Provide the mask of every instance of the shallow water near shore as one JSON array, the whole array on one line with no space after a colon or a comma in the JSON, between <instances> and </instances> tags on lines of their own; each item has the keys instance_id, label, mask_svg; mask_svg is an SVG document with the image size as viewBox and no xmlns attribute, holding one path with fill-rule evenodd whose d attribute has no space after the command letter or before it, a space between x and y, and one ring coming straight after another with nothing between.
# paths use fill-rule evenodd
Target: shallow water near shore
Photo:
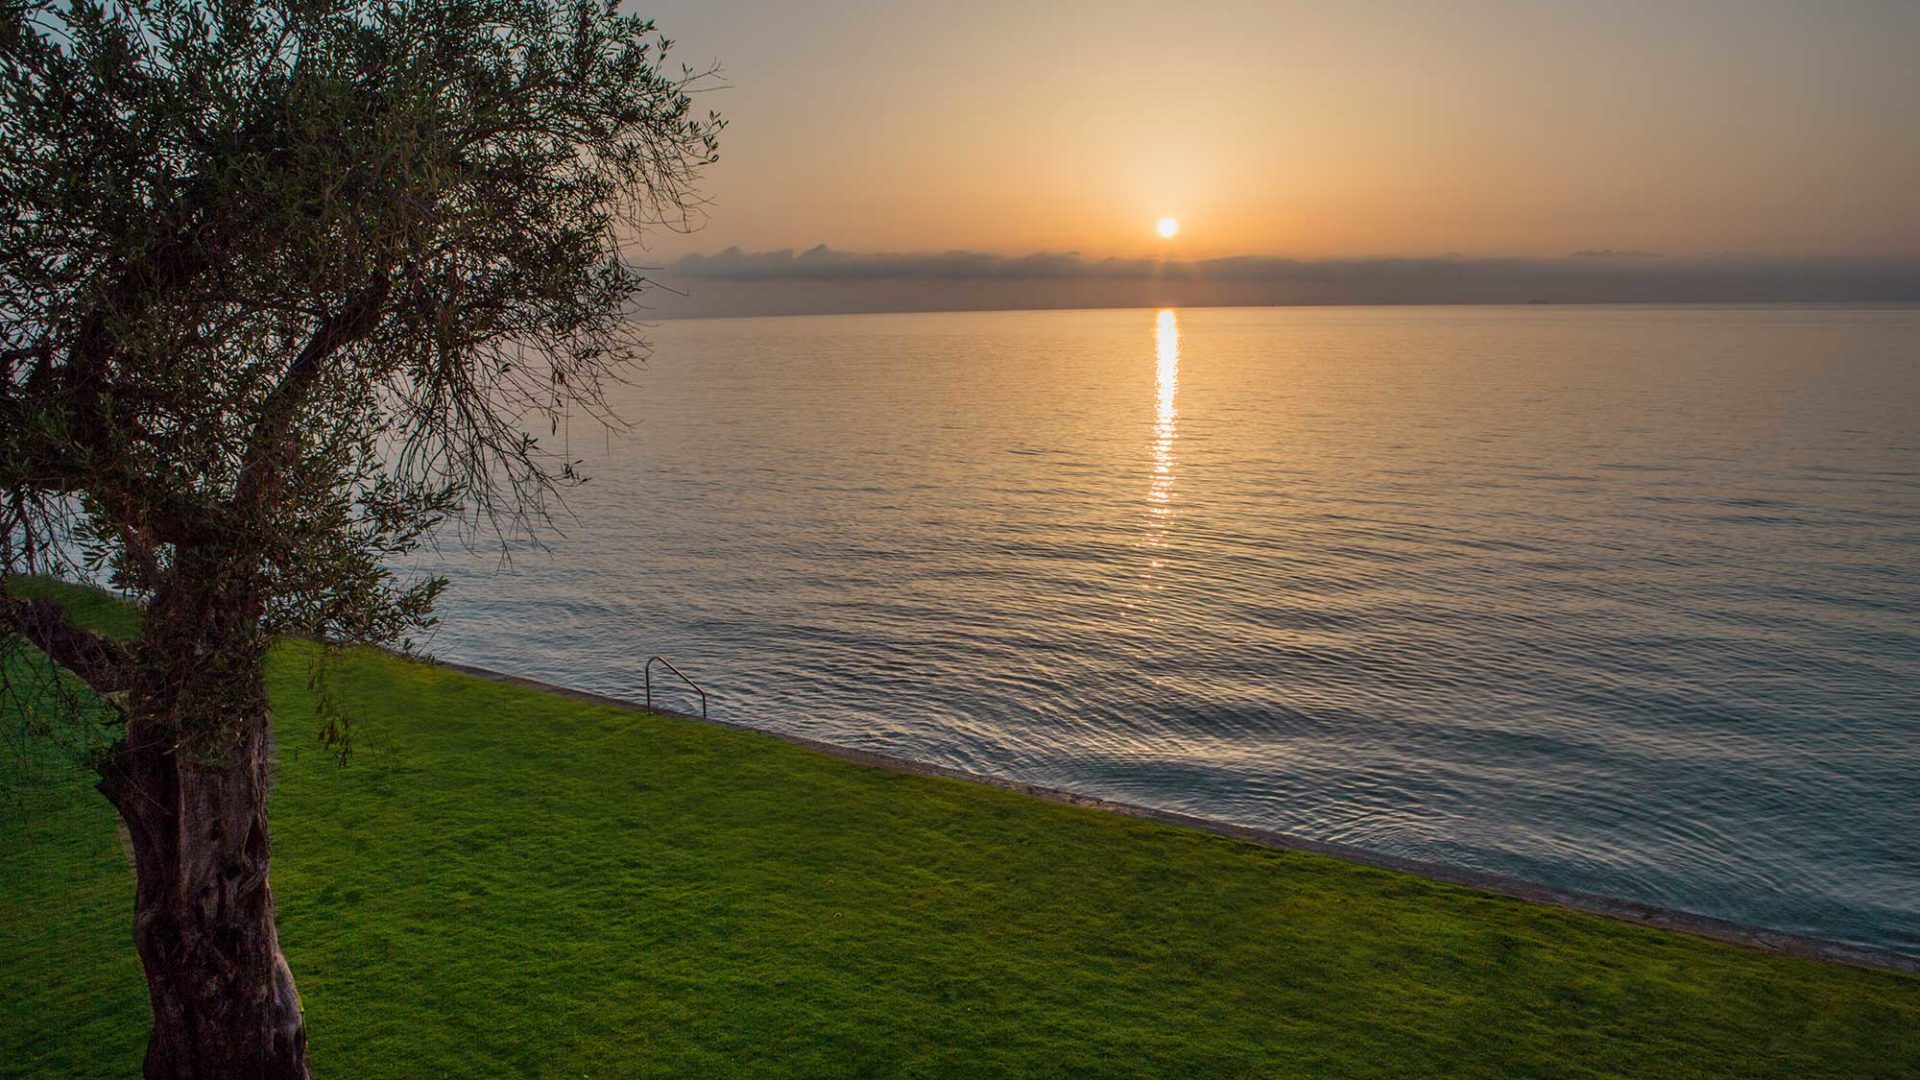
<instances>
[{"instance_id":1,"label":"shallow water near shore","mask_svg":"<svg viewBox=\"0 0 1920 1080\"><path fill-rule=\"evenodd\" d=\"M1181 309L850 316L667 322L654 329L655 357L614 399L631 432L574 426L567 447L590 476L551 551L430 559L453 579L435 655L635 699L648 655L663 652L707 688L715 716L939 764L1819 936L1920 953L1920 432L1920 308L1880 306ZM662 703L690 707L657 678Z\"/></svg>"}]
</instances>

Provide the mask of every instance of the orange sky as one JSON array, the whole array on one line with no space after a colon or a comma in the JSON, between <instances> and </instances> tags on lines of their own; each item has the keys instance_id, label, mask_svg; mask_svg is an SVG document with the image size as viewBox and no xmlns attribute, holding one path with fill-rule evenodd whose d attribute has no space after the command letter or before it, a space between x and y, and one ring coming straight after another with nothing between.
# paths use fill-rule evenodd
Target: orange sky
<instances>
[{"instance_id":1,"label":"orange sky","mask_svg":"<svg viewBox=\"0 0 1920 1080\"><path fill-rule=\"evenodd\" d=\"M859 0L667 0L635 7L656 16L684 62L721 61L729 87L704 99L732 120L710 180L711 222L699 235L656 238L656 254L829 245L848 250L1081 251L1093 256L1279 254L1301 257L1439 253L1553 255L1589 248L1789 254L1920 254L1920 3L1898 2L1301 3L1213 0L1155 3L1024 0L928 5ZM1163 247L1152 227L1162 214L1181 219L1181 236Z\"/></svg>"}]
</instances>

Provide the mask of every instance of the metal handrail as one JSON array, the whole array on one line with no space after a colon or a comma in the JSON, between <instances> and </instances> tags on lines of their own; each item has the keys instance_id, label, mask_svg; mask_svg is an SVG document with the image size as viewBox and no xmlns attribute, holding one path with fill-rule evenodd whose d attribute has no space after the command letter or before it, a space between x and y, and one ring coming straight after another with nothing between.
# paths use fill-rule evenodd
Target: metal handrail
<instances>
[{"instance_id":1,"label":"metal handrail","mask_svg":"<svg viewBox=\"0 0 1920 1080\"><path fill-rule=\"evenodd\" d=\"M646 663L643 673L646 707L652 709L651 690L651 668L656 661L662 664L695 691L699 697L701 705L701 719L707 719L707 695L698 685L663 656L655 655L650 657Z\"/></svg>"}]
</instances>

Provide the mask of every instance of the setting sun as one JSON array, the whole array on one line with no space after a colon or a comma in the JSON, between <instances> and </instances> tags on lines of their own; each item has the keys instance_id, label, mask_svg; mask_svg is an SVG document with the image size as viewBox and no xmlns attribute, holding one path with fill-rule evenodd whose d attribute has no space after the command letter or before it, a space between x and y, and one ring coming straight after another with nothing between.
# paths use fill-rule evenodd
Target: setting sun
<instances>
[{"instance_id":1,"label":"setting sun","mask_svg":"<svg viewBox=\"0 0 1920 1080\"><path fill-rule=\"evenodd\" d=\"M1160 237L1171 239L1179 232L1179 223L1177 219L1172 217L1161 217L1156 224L1156 231Z\"/></svg>"}]
</instances>

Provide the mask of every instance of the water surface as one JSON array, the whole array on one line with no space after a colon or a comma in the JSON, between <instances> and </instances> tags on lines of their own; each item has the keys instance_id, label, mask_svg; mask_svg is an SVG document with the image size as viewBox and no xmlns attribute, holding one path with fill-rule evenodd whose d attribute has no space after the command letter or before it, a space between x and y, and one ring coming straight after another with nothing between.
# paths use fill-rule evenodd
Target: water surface
<instances>
[{"instance_id":1,"label":"water surface","mask_svg":"<svg viewBox=\"0 0 1920 1080\"><path fill-rule=\"evenodd\" d=\"M638 696L645 657L665 652L709 689L715 715L856 747L1801 932L1920 952L1920 309L1451 307L1135 310L671 321L656 328L657 354L620 402L636 428L618 436L574 428L570 448L595 478L570 499L578 518L545 554L447 559L454 582L436 654L616 695Z\"/></svg>"}]
</instances>

